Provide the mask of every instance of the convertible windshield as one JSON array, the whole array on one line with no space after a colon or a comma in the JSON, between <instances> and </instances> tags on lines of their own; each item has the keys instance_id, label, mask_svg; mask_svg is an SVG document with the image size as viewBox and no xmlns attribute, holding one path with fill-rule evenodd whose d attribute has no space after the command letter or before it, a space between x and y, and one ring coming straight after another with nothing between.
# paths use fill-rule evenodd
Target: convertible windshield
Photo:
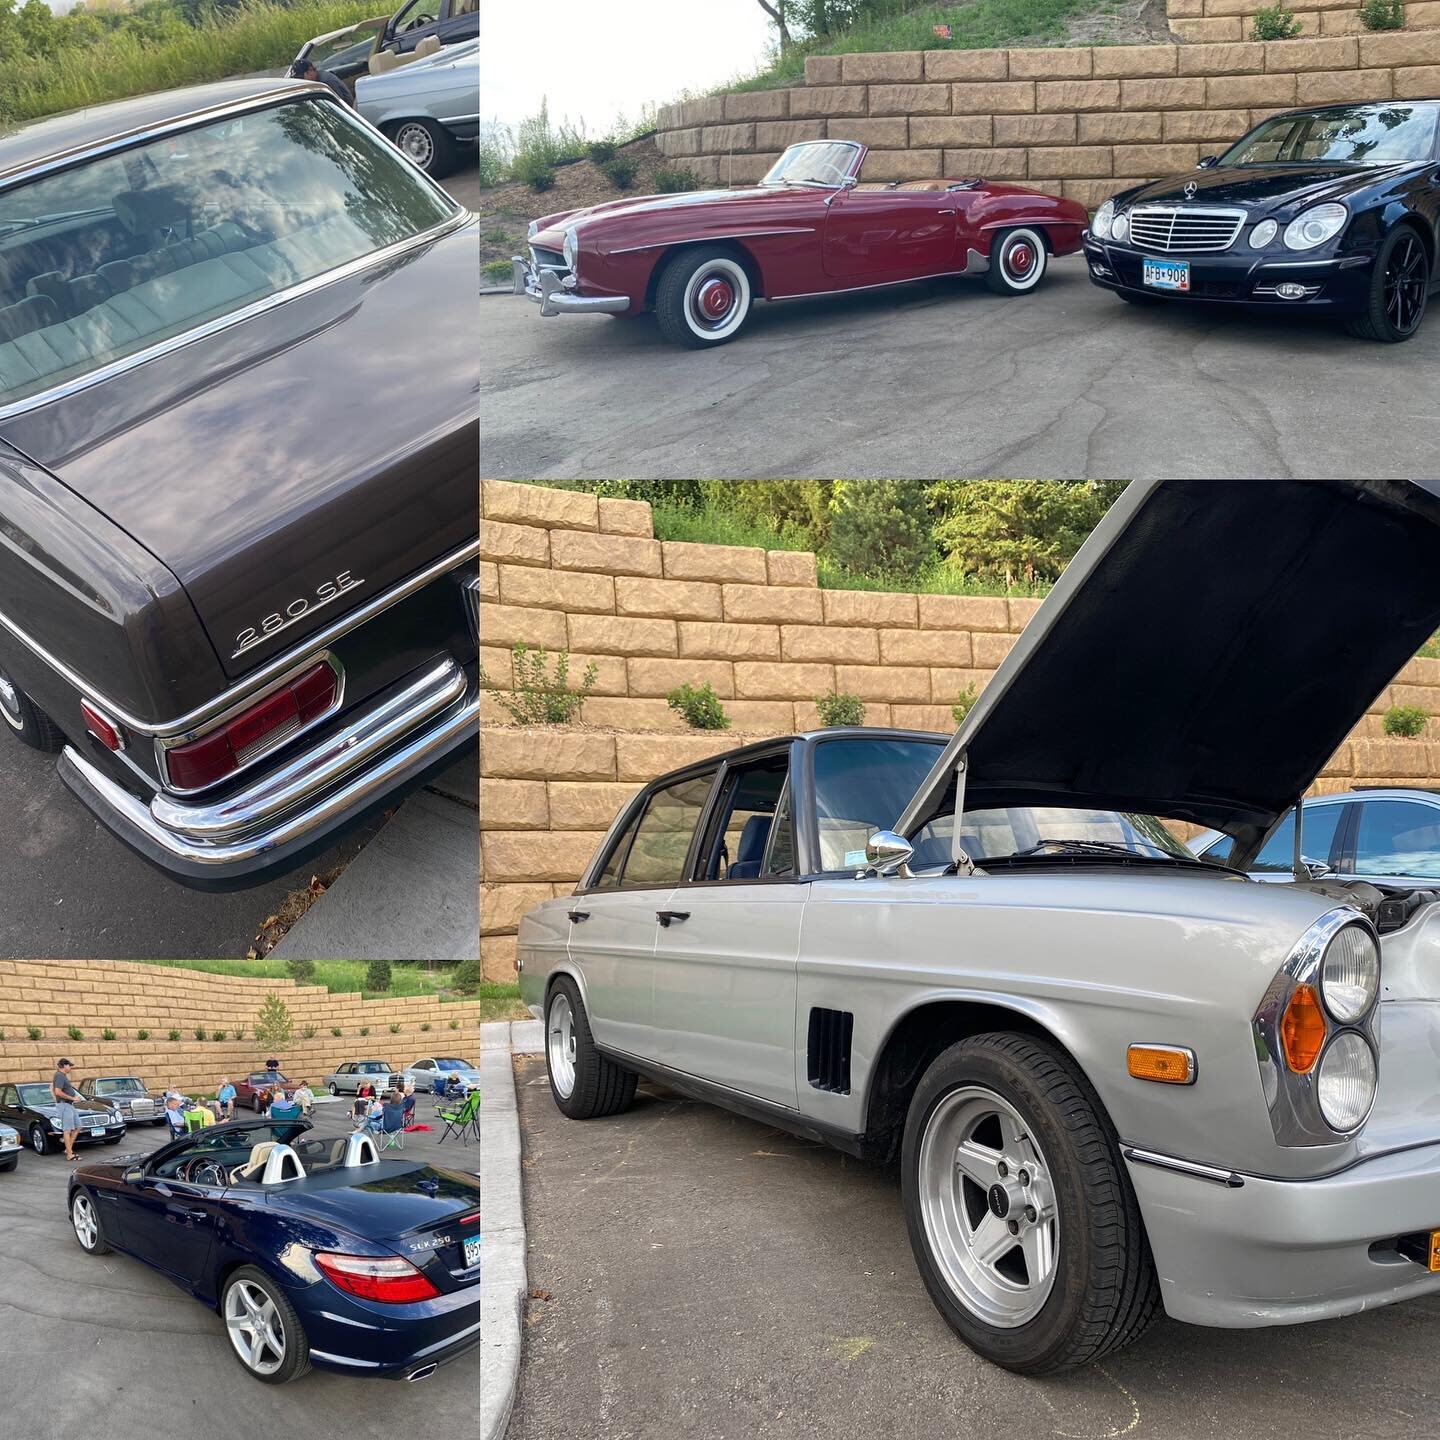
<instances>
[{"instance_id":1,"label":"convertible windshield","mask_svg":"<svg viewBox=\"0 0 1440 1440\"><path fill-rule=\"evenodd\" d=\"M860 148L853 143L824 141L801 143L788 147L760 183L769 186L793 184L835 188L851 176Z\"/></svg>"},{"instance_id":2,"label":"convertible windshield","mask_svg":"<svg viewBox=\"0 0 1440 1440\"><path fill-rule=\"evenodd\" d=\"M1340 106L1303 114L1272 117L1253 130L1221 157L1220 165L1233 166L1284 163L1341 163L1372 166L1399 163L1421 163L1433 157L1440 106L1399 104Z\"/></svg>"},{"instance_id":3,"label":"convertible windshield","mask_svg":"<svg viewBox=\"0 0 1440 1440\"><path fill-rule=\"evenodd\" d=\"M0 406L85 374L226 316L368 255L428 231L455 213L453 205L412 170L377 134L328 100L309 96L173 134L0 192Z\"/></svg>"}]
</instances>

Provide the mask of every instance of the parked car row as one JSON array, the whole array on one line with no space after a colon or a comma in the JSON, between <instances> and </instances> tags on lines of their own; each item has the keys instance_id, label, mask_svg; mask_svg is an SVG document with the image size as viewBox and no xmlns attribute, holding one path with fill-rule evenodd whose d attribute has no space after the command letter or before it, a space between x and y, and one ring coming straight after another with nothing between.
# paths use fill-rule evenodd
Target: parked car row
<instances>
[{"instance_id":1,"label":"parked car row","mask_svg":"<svg viewBox=\"0 0 1440 1440\"><path fill-rule=\"evenodd\" d=\"M0 1122L22 1134L37 1155L47 1155L60 1146L63 1135L59 1106L53 1096L50 1081L0 1083ZM115 1144L124 1138L127 1126L121 1111L90 1101L76 1107L80 1127L77 1144Z\"/></svg>"},{"instance_id":2,"label":"parked car row","mask_svg":"<svg viewBox=\"0 0 1440 1440\"><path fill-rule=\"evenodd\" d=\"M1131 187L1104 202L1092 220L1078 203L978 177L871 185L863 183L864 144L838 139L793 144L754 188L618 200L543 216L530 225L529 254L513 261L513 289L539 303L542 315L653 312L666 339L694 349L725 343L741 333L757 301L834 294L950 275L982 277L998 295L1020 296L1038 288L1050 258L1083 249L1091 281L1133 305L1216 304L1336 316L1361 338L1396 343L1417 333L1435 280L1440 200L1440 100L1325 105L1286 111L1263 120L1221 155L1203 158L1196 172Z\"/></svg>"},{"instance_id":3,"label":"parked car row","mask_svg":"<svg viewBox=\"0 0 1440 1440\"><path fill-rule=\"evenodd\" d=\"M419 1090L431 1091L443 1077L448 1087L452 1083L469 1089L480 1084L478 1067L458 1056L421 1057L397 1071L386 1060L364 1060L345 1062L321 1081L331 1095L355 1094L361 1084L369 1082L378 1092L409 1083Z\"/></svg>"}]
</instances>

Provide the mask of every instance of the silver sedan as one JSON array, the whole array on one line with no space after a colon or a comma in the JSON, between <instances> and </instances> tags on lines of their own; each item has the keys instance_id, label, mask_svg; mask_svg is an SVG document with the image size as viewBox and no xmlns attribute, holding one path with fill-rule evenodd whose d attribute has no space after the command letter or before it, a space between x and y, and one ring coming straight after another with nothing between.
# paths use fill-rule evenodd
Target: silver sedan
<instances>
[{"instance_id":1,"label":"silver sedan","mask_svg":"<svg viewBox=\"0 0 1440 1440\"><path fill-rule=\"evenodd\" d=\"M380 73L359 75L354 85L357 110L433 179L449 174L458 162L460 145L474 143L479 129L479 39L447 47L433 54L405 62Z\"/></svg>"}]
</instances>

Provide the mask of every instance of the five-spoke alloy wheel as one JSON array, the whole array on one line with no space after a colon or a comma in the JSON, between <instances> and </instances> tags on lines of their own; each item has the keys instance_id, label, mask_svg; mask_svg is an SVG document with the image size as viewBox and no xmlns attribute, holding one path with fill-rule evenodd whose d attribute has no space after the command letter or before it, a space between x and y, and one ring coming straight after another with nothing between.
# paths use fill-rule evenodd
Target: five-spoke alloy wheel
<instances>
[{"instance_id":1,"label":"five-spoke alloy wheel","mask_svg":"<svg viewBox=\"0 0 1440 1440\"><path fill-rule=\"evenodd\" d=\"M248 1373L265 1383L279 1384L294 1380L310 1369L309 1347L297 1315L281 1288L258 1268L245 1265L233 1273L226 1283L221 1304L221 1313L232 1348Z\"/></svg>"},{"instance_id":2,"label":"five-spoke alloy wheel","mask_svg":"<svg viewBox=\"0 0 1440 1440\"><path fill-rule=\"evenodd\" d=\"M76 1190L71 1203L71 1216L73 1229L80 1247L89 1254L99 1256L110 1253L111 1248L105 1240L99 1214L94 1201L89 1193L83 1190Z\"/></svg>"}]
</instances>

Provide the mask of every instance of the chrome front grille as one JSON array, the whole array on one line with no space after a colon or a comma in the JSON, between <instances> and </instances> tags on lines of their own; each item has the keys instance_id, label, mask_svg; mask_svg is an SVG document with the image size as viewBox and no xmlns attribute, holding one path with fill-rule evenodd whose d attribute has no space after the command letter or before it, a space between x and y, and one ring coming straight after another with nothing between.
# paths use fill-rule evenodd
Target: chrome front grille
<instances>
[{"instance_id":1,"label":"chrome front grille","mask_svg":"<svg viewBox=\"0 0 1440 1440\"><path fill-rule=\"evenodd\" d=\"M529 246L533 266L537 271L547 269L563 274L568 274L569 268L562 253L545 247Z\"/></svg>"},{"instance_id":2,"label":"chrome front grille","mask_svg":"<svg viewBox=\"0 0 1440 1440\"><path fill-rule=\"evenodd\" d=\"M1146 206L1134 209L1130 215L1130 239L1137 248L1165 253L1213 253L1225 251L1233 244L1245 222L1246 212L1242 210Z\"/></svg>"}]
</instances>

